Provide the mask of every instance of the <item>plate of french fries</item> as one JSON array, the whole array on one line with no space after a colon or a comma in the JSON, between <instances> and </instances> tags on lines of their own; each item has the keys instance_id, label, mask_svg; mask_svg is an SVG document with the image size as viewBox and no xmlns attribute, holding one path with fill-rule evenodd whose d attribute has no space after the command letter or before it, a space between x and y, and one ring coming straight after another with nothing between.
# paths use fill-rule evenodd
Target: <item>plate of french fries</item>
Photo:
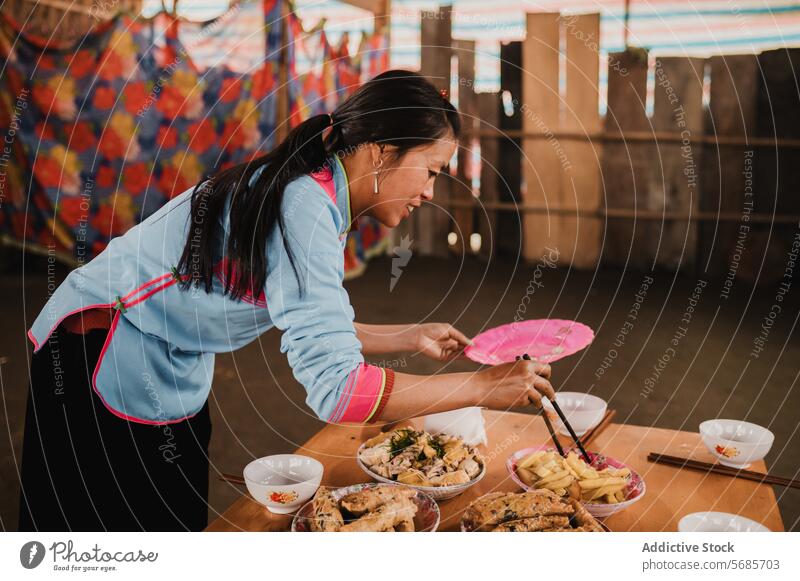
<instances>
[{"instance_id":1,"label":"plate of french fries","mask_svg":"<svg viewBox=\"0 0 800 581\"><path fill-rule=\"evenodd\" d=\"M507 459L507 468L513 480L523 489L529 491L545 489L550 490L560 497L570 497L581 502L593 516L602 518L623 510L644 496L646 489L645 484L640 475L623 463L600 454L587 452L592 464L587 464L577 450L565 450L567 457L562 457L555 449L547 446L518 450Z\"/></svg>"}]
</instances>

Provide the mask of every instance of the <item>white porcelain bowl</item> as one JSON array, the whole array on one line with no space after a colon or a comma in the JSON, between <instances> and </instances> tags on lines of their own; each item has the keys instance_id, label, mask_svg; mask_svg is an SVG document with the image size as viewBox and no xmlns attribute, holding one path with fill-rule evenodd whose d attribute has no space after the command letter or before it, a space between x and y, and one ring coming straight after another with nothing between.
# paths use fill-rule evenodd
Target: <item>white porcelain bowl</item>
<instances>
[{"instance_id":1,"label":"white porcelain bowl","mask_svg":"<svg viewBox=\"0 0 800 581\"><path fill-rule=\"evenodd\" d=\"M769 529L757 522L737 515L719 512L697 512L685 516L679 521L678 528L678 532L770 532Z\"/></svg>"},{"instance_id":2,"label":"white porcelain bowl","mask_svg":"<svg viewBox=\"0 0 800 581\"><path fill-rule=\"evenodd\" d=\"M607 408L607 403L601 398L587 393L575 392L557 392L557 401L560 408L577 435L581 436L594 427L603 419ZM569 432L563 424L549 399L545 397L542 401L545 411L552 422L555 429L560 433L568 436Z\"/></svg>"},{"instance_id":3,"label":"white porcelain bowl","mask_svg":"<svg viewBox=\"0 0 800 581\"><path fill-rule=\"evenodd\" d=\"M265 506L270 511L277 514L286 514L293 513L314 496L320 484L324 469L320 462L310 457L292 454L281 454L256 459L246 466L243 473L247 488L254 499Z\"/></svg>"},{"instance_id":4,"label":"white porcelain bowl","mask_svg":"<svg viewBox=\"0 0 800 581\"><path fill-rule=\"evenodd\" d=\"M746 468L753 462L763 459L770 449L774 440L774 434L766 428L745 421L726 419L706 420L700 424L699 429L703 443L722 465L737 468Z\"/></svg>"}]
</instances>

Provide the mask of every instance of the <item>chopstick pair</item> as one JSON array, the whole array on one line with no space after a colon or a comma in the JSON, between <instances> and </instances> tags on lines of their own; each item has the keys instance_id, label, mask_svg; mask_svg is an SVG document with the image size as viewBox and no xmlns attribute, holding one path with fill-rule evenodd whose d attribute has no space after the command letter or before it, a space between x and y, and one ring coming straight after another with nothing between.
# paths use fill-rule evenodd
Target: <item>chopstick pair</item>
<instances>
[{"instance_id":1,"label":"chopstick pair","mask_svg":"<svg viewBox=\"0 0 800 581\"><path fill-rule=\"evenodd\" d=\"M577 436L557 402L553 399L551 403L559 416L563 424L567 429L582 455L587 464L591 465L591 460L584 448L578 436ZM549 418L543 406L542 409L542 415L548 430L555 445L561 456L564 457L565 455L564 451L553 428ZM526 353L522 355L521 359L525 360L531 360L531 357ZM517 355L516 360L521 358Z\"/></svg>"},{"instance_id":2,"label":"chopstick pair","mask_svg":"<svg viewBox=\"0 0 800 581\"><path fill-rule=\"evenodd\" d=\"M739 469L718 464L714 464L702 461L678 457L651 452L646 459L650 462L657 463L695 470L713 473L737 478L741 478L762 483L794 488L800 488L800 480L781 477L745 469Z\"/></svg>"}]
</instances>

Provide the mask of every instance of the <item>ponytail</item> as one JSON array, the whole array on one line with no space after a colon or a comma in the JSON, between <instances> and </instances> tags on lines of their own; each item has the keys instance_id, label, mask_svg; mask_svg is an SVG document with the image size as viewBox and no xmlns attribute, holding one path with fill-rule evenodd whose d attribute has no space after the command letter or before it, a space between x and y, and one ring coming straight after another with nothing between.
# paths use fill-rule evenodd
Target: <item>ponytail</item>
<instances>
[{"instance_id":1,"label":"ponytail","mask_svg":"<svg viewBox=\"0 0 800 581\"><path fill-rule=\"evenodd\" d=\"M312 117L295 127L277 147L264 156L222 171L197 185L193 191L191 202L191 225L187 241L177 268L183 279L183 287L202 286L206 292L211 292L215 265L222 257L218 256L217 225L230 196L230 233L224 253L224 279L226 283L225 293L235 300L265 285L267 268L265 251L267 239L275 225L279 227L287 249L292 248L287 244L281 206L286 185L296 178L315 171L323 166L327 156L322 134L332 119L326 114ZM289 258L296 277L298 274L295 259L289 249ZM252 186L250 181L259 168L264 168Z\"/></svg>"},{"instance_id":2,"label":"ponytail","mask_svg":"<svg viewBox=\"0 0 800 581\"><path fill-rule=\"evenodd\" d=\"M427 144L449 133L457 137L460 129L459 116L452 104L428 81L416 72L393 70L381 74L364 84L342 103L334 113L314 116L296 126L281 143L266 155L223 171L200 182L191 193L190 226L186 243L177 267L184 288L195 286L211 292L216 264L224 258L225 294L236 300L264 288L266 281L266 243L274 227L278 227L302 293L302 284L291 248L287 241L281 209L286 186L294 179L321 169L333 151L353 151L362 144L373 143L395 145L398 157L414 147ZM220 257L220 228L229 199L229 237ZM259 177L251 184L252 177L262 167ZM332 124L332 129L323 140L323 132Z\"/></svg>"}]
</instances>

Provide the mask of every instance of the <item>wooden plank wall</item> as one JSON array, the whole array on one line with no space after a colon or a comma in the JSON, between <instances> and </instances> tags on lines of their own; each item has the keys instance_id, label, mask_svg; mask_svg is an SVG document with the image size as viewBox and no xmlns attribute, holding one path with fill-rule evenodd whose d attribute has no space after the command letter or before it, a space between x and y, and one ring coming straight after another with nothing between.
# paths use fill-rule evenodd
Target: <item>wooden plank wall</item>
<instances>
[{"instance_id":1,"label":"wooden plank wall","mask_svg":"<svg viewBox=\"0 0 800 581\"><path fill-rule=\"evenodd\" d=\"M452 186L452 199L461 202L472 201L473 151L479 116L477 95L474 88L475 76L475 41L455 40L453 44L454 53L457 59L457 100L461 123L461 136L459 140L457 156L457 171L455 182ZM458 207L452 210L456 243L450 249L458 254L470 251L470 237L474 229L474 209L470 207Z\"/></svg>"},{"instance_id":2,"label":"wooden plank wall","mask_svg":"<svg viewBox=\"0 0 800 581\"><path fill-rule=\"evenodd\" d=\"M759 84L758 61L756 55L735 55L731 56L714 56L709 59L710 93L705 124L705 134L725 138L744 138L751 139L756 136L755 118ZM742 213L744 200L743 175L747 146L709 144L704 147L703 184L700 210L708 212L723 213ZM739 225L735 222L725 221L713 222L701 223L698 247L698 271L709 276L725 275L730 266L730 260L736 244Z\"/></svg>"},{"instance_id":3,"label":"wooden plank wall","mask_svg":"<svg viewBox=\"0 0 800 581\"><path fill-rule=\"evenodd\" d=\"M494 256L500 235L497 229L497 211L485 206L499 201L499 189L500 177L498 173L500 145L499 140L482 134L480 141L481 168L480 172L479 207L477 211L478 232L481 237L481 245L479 255L483 260L491 260ZM479 93L478 102L480 122L478 127L482 131L498 131L501 106L500 93Z\"/></svg>"},{"instance_id":4,"label":"wooden plank wall","mask_svg":"<svg viewBox=\"0 0 800 581\"><path fill-rule=\"evenodd\" d=\"M764 51L758 55L760 77L756 121L757 132L769 145L755 149L755 169L754 184L756 192L755 213L780 216L800 214L800 147L779 148L772 145L778 139L800 139L800 96L798 92L800 73L800 48ZM753 228L743 263L737 274L751 282L756 281L766 284L779 282L786 272L787 256L793 240L798 231L798 221L793 223L778 225L764 223Z\"/></svg>"},{"instance_id":5,"label":"wooden plank wall","mask_svg":"<svg viewBox=\"0 0 800 581\"><path fill-rule=\"evenodd\" d=\"M655 80L653 128L656 133L677 133L685 140L680 143L656 141L656 155L651 164L653 181L647 194L656 210L669 214L686 215L686 219L663 220L650 221L646 226L658 236L655 258L656 264L671 270L693 270L696 256L697 224L687 217L696 215L700 207L703 144L691 142L703 134L703 84L705 59L681 57L660 57L655 62Z\"/></svg>"},{"instance_id":6,"label":"wooden plank wall","mask_svg":"<svg viewBox=\"0 0 800 581\"><path fill-rule=\"evenodd\" d=\"M601 129L599 106L599 71L600 59L596 48L600 37L600 16L596 13L570 16L563 28L566 35L566 105L562 119L562 130L588 136L596 135ZM565 161L560 160L561 176L560 206L578 211L595 211L601 206L600 159L602 144L593 139L587 141L571 140L561 140ZM589 269L597 266L600 254L602 227L600 219L581 215L560 214L559 239L561 261L577 268Z\"/></svg>"},{"instance_id":7,"label":"wooden plank wall","mask_svg":"<svg viewBox=\"0 0 800 581\"><path fill-rule=\"evenodd\" d=\"M425 75L439 90L450 90L452 46L452 6L439 7L439 12L421 11L421 74ZM423 254L443 257L448 255L447 235L450 231L451 223L448 206L453 181L444 176L436 181L433 204L424 204L413 214L412 237L416 249Z\"/></svg>"},{"instance_id":8,"label":"wooden plank wall","mask_svg":"<svg viewBox=\"0 0 800 581\"><path fill-rule=\"evenodd\" d=\"M544 137L558 131L560 102L559 89L559 27L560 15L556 13L527 14L527 34L523 44L522 113L522 127L525 134L537 134L543 138L527 138L523 140L523 166L524 184L522 198L524 205L547 209L560 206L561 174L559 157L552 141ZM535 261L547 253L546 248L560 246L560 214L548 213L523 213L523 257L529 261Z\"/></svg>"},{"instance_id":9,"label":"wooden plank wall","mask_svg":"<svg viewBox=\"0 0 800 581\"><path fill-rule=\"evenodd\" d=\"M502 203L520 204L522 184L522 140L512 134L522 129L522 116L520 110L523 99L522 74L522 42L515 41L501 44L500 55L500 94L497 101L498 105L499 125L502 133L510 133L499 139L499 199ZM516 257L519 255L522 242L522 230L521 215L516 212L504 211L497 215L497 231L503 233L495 241L496 250ZM507 115L502 99L503 93L507 93L512 115Z\"/></svg>"},{"instance_id":10,"label":"wooden plank wall","mask_svg":"<svg viewBox=\"0 0 800 581\"><path fill-rule=\"evenodd\" d=\"M612 135L628 131L649 131L650 123L646 113L647 53L641 49L609 54L607 113L605 121L605 131ZM616 209L631 210L653 210L645 194L648 190L653 158L651 144L633 141L607 142L603 148L602 163L602 179L606 209L611 212ZM603 252L603 263L619 266L628 266L636 268L651 268L657 239L653 237L652 225L640 220L621 218L607 218L606 223Z\"/></svg>"}]
</instances>

